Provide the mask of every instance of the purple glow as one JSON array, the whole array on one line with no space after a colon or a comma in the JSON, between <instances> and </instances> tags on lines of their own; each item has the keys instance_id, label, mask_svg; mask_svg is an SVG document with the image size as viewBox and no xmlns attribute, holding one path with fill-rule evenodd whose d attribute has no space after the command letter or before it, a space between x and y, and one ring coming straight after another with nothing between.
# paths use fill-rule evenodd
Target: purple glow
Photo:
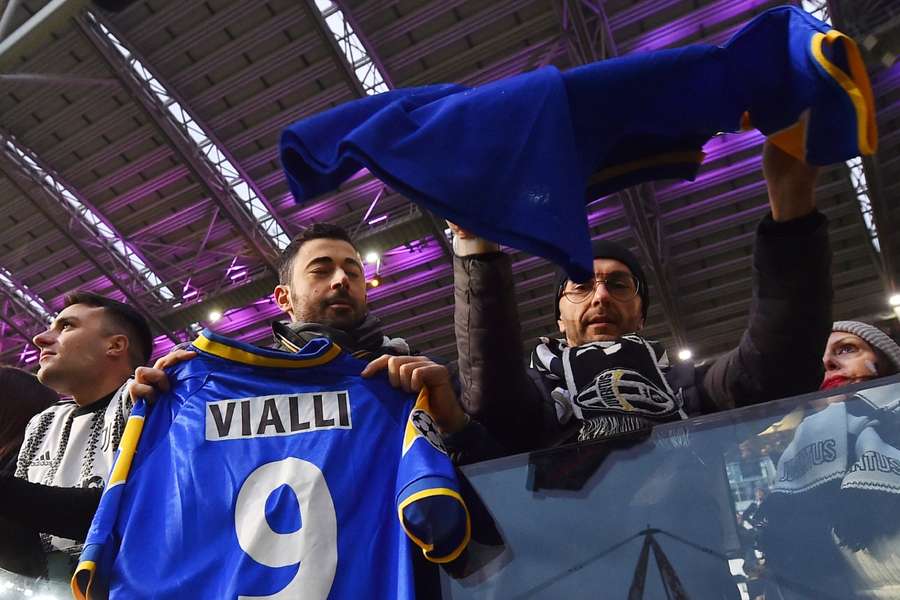
<instances>
[{"instance_id":1,"label":"purple glow","mask_svg":"<svg viewBox=\"0 0 900 600\"><path fill-rule=\"evenodd\" d=\"M284 315L282 311L267 297L242 308L230 310L216 323L210 327L218 333L228 335L257 323L267 323ZM243 334L236 339L243 339Z\"/></svg>"},{"instance_id":2,"label":"purple glow","mask_svg":"<svg viewBox=\"0 0 900 600\"><path fill-rule=\"evenodd\" d=\"M39 354L37 349L27 344L23 348L20 354L19 359L20 363L28 364L32 363L38 359Z\"/></svg>"},{"instance_id":3,"label":"purple glow","mask_svg":"<svg viewBox=\"0 0 900 600\"><path fill-rule=\"evenodd\" d=\"M153 344L153 350L151 354L150 363L152 364L157 359L167 354L174 348L175 344L165 335L162 335L155 338Z\"/></svg>"},{"instance_id":4,"label":"purple glow","mask_svg":"<svg viewBox=\"0 0 900 600\"><path fill-rule=\"evenodd\" d=\"M385 222L389 219L387 215L384 215L377 217L374 219L368 221L368 225L372 226L377 224L380 223Z\"/></svg>"},{"instance_id":5,"label":"purple glow","mask_svg":"<svg viewBox=\"0 0 900 600\"><path fill-rule=\"evenodd\" d=\"M448 276L451 272L448 264L410 275L404 274L432 261L439 261L443 255L442 247L432 238L427 238L425 243L413 242L414 250L403 245L385 252L382 259L380 277L391 276L399 279L368 290L368 296L370 301L387 296L401 289L409 289L429 279ZM215 323L209 324L213 330L224 335L230 335L242 341L254 341L265 336L269 321L286 317L269 295L242 307L223 312L223 316ZM165 354L173 347L173 343L164 336L155 339L154 350L154 359ZM367 264L365 268L367 279L374 273L376 266ZM248 327L253 329L245 331Z\"/></svg>"},{"instance_id":6,"label":"purple glow","mask_svg":"<svg viewBox=\"0 0 900 600\"><path fill-rule=\"evenodd\" d=\"M369 291L368 298L369 302L375 301L392 294L402 289L414 289L430 281L449 276L453 273L450 265L442 265L414 275L405 276L402 280L389 283L385 283Z\"/></svg>"},{"instance_id":7,"label":"purple glow","mask_svg":"<svg viewBox=\"0 0 900 600\"><path fill-rule=\"evenodd\" d=\"M884 91L882 88L886 88L891 89L900 85L900 61L896 61L891 67L880 71L872 76L872 84L876 91L880 93Z\"/></svg>"},{"instance_id":8,"label":"purple glow","mask_svg":"<svg viewBox=\"0 0 900 600\"><path fill-rule=\"evenodd\" d=\"M743 151L761 144L765 141L765 137L757 129L747 131L732 133L725 133L717 135L712 138L704 145L703 150L706 153L705 162L710 162L721 158L727 155Z\"/></svg>"},{"instance_id":9,"label":"purple glow","mask_svg":"<svg viewBox=\"0 0 900 600\"><path fill-rule=\"evenodd\" d=\"M693 11L684 17L673 21L662 27L650 31L628 41L620 47L622 53L656 50L676 45L680 41L699 32L711 29L720 23L754 9L769 4L768 0L746 0L742 2L733 0L720 0L701 9Z\"/></svg>"},{"instance_id":10,"label":"purple glow","mask_svg":"<svg viewBox=\"0 0 900 600\"><path fill-rule=\"evenodd\" d=\"M721 184L729 180L752 173L758 172L760 168L761 156L752 156L752 157L712 170L701 173L693 182L681 182L672 184L658 190L656 196L659 201L667 201L685 194L696 192L705 187Z\"/></svg>"},{"instance_id":11,"label":"purple glow","mask_svg":"<svg viewBox=\"0 0 900 600\"><path fill-rule=\"evenodd\" d=\"M608 218L613 218L622 213L620 206L601 206L599 209L588 214L588 224L592 227L601 221Z\"/></svg>"}]
</instances>

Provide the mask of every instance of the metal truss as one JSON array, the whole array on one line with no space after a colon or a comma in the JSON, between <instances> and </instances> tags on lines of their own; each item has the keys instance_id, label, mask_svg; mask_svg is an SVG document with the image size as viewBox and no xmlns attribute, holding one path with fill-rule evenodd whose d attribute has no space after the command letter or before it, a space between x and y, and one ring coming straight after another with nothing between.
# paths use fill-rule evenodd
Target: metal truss
<instances>
[{"instance_id":1,"label":"metal truss","mask_svg":"<svg viewBox=\"0 0 900 600\"><path fill-rule=\"evenodd\" d=\"M191 172L242 236L246 239L254 253L272 272L277 272L276 258L290 242L290 237L271 205L255 184L212 133L211 129L190 112L185 102L149 65L139 54L112 26L93 13L88 12L78 22L79 27L125 88L165 137Z\"/></svg>"},{"instance_id":2,"label":"metal truss","mask_svg":"<svg viewBox=\"0 0 900 600\"><path fill-rule=\"evenodd\" d=\"M677 291L670 273L669 264L669 249L659 206L652 185L640 185L618 193L627 219L659 293L661 306L673 337L678 348L687 348L687 338L681 311L675 299ZM562 0L559 4L555 3L562 31L562 37L566 43L570 59L575 66L617 56L618 52L602 2L598 0Z\"/></svg>"},{"instance_id":3,"label":"metal truss","mask_svg":"<svg viewBox=\"0 0 900 600\"><path fill-rule=\"evenodd\" d=\"M573 65L581 65L616 56L618 52L610 32L605 10L601 2L588 0L559 0L552 3L557 13L562 31L562 38L566 44L570 60Z\"/></svg>"},{"instance_id":4,"label":"metal truss","mask_svg":"<svg viewBox=\"0 0 900 600\"><path fill-rule=\"evenodd\" d=\"M31 338L45 329L52 318L52 314L45 301L32 291L24 284L16 280L12 273L0 266L0 319L6 325L5 329L10 329L22 339L26 345L30 344Z\"/></svg>"},{"instance_id":5,"label":"metal truss","mask_svg":"<svg viewBox=\"0 0 900 600\"><path fill-rule=\"evenodd\" d=\"M146 281L146 287L162 305L166 305L174 299L174 294L147 264L144 258L89 202L47 165L32 151L19 142L10 132L0 129L0 142L4 147L2 152L36 183L49 191L72 216L86 226L92 233L92 237L111 253L119 258L133 279Z\"/></svg>"},{"instance_id":6,"label":"metal truss","mask_svg":"<svg viewBox=\"0 0 900 600\"><path fill-rule=\"evenodd\" d=\"M889 292L897 290L898 277L896 228L891 217L890 208L881 191L882 178L877 156L871 157L858 157L846 162L851 184L854 190L862 223L865 227L867 236L876 252L873 256L876 267ZM856 0L850 1L828 0L801 0L801 8L848 34L854 36L866 46L868 40L872 47L877 42L868 38L890 21L895 27L900 21L900 8L894 3L881 0Z\"/></svg>"},{"instance_id":7,"label":"metal truss","mask_svg":"<svg viewBox=\"0 0 900 600\"><path fill-rule=\"evenodd\" d=\"M149 304L143 300L148 296L156 300L146 287L146 280L134 270L133 266L111 247L108 241L98 237L96 233L57 191L55 187L48 186L40 177L20 162L19 156L9 151L4 143L0 148L0 170L20 193L61 233L68 242L124 295L128 303L145 317L151 325L178 343L157 315L165 308L155 301ZM34 188L40 189L39 194Z\"/></svg>"},{"instance_id":8,"label":"metal truss","mask_svg":"<svg viewBox=\"0 0 900 600\"><path fill-rule=\"evenodd\" d=\"M350 15L339 3L335 3L330 0L315 0L315 5L321 15L325 25L331 33L338 47L345 57L355 76L362 86L364 95L371 95L388 91L392 87L387 78L383 64L373 55L360 38L351 20Z\"/></svg>"},{"instance_id":9,"label":"metal truss","mask_svg":"<svg viewBox=\"0 0 900 600\"><path fill-rule=\"evenodd\" d=\"M621 199L626 219L634 232L639 246L655 282L659 295L661 305L677 347L682 350L688 347L686 332L681 311L676 301L676 292L669 266L669 249L660 210L652 186L643 185L624 190L618 194Z\"/></svg>"},{"instance_id":10,"label":"metal truss","mask_svg":"<svg viewBox=\"0 0 900 600\"><path fill-rule=\"evenodd\" d=\"M388 91L394 87L389 75L373 47L353 20L352 14L341 0L303 0L309 15L316 25L320 35L332 49L336 61L349 86L360 98L370 95ZM452 258L453 252L442 220L429 211L422 209L422 218L448 258Z\"/></svg>"},{"instance_id":11,"label":"metal truss","mask_svg":"<svg viewBox=\"0 0 900 600\"><path fill-rule=\"evenodd\" d=\"M69 20L90 3L90 0L51 0L19 27L10 29L17 7L22 3L18 0L9 0L0 17L0 70L6 71L19 64L22 57L41 48L50 42L53 33L68 26Z\"/></svg>"}]
</instances>

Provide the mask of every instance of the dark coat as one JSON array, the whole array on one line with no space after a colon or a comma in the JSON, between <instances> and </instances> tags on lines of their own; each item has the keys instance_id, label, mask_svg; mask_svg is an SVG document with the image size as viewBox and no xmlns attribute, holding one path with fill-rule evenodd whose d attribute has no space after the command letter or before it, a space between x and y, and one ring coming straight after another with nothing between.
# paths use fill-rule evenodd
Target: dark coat
<instances>
[{"instance_id":1,"label":"dark coat","mask_svg":"<svg viewBox=\"0 0 900 600\"><path fill-rule=\"evenodd\" d=\"M817 390L823 376L822 356L832 324L831 256L825 216L817 212L782 224L766 216L757 229L753 258L753 295L748 326L736 348L711 362L696 366L684 362L672 367L665 375L671 387L681 391L689 417ZM579 424L559 425L549 392L558 384L544 380L538 372L526 366L509 255L499 252L454 259L455 299L455 329L459 354L459 371L462 405L509 452L521 452L552 446L574 439Z\"/></svg>"}]
</instances>

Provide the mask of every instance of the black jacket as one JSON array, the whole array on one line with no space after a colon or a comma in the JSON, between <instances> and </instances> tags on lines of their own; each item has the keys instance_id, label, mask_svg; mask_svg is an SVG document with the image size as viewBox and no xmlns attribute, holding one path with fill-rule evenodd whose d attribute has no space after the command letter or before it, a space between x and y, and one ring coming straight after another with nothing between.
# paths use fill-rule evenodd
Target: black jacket
<instances>
[{"instance_id":1,"label":"black jacket","mask_svg":"<svg viewBox=\"0 0 900 600\"><path fill-rule=\"evenodd\" d=\"M747 405L816 390L823 377L822 357L832 323L831 257L825 215L815 212L809 216L778 224L768 215L758 226L753 257L753 295L749 323L737 347L713 362L699 366L682 363L671 368L666 375L671 388L682 391L686 412L691 416ZM520 452L556 445L573 439L579 424L559 425L549 392L558 384L544 380L535 370L526 367L509 255L499 252L454 259L455 299L455 331L457 339L462 405L471 416L478 419L508 452Z\"/></svg>"}]
</instances>

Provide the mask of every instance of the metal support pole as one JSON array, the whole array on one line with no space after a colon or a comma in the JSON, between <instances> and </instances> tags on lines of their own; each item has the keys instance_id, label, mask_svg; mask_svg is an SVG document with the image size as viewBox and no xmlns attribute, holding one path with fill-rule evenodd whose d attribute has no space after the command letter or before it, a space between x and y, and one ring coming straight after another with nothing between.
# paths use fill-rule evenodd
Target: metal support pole
<instances>
[{"instance_id":1,"label":"metal support pole","mask_svg":"<svg viewBox=\"0 0 900 600\"><path fill-rule=\"evenodd\" d=\"M0 17L0 41L2 41L6 36L11 27L12 21L15 13L20 3L20 0L8 0L8 1Z\"/></svg>"},{"instance_id":2,"label":"metal support pole","mask_svg":"<svg viewBox=\"0 0 900 600\"><path fill-rule=\"evenodd\" d=\"M70 19L78 15L81 10L89 4L90 0L51 0L27 21L13 31L5 38L0 37L0 71L7 71L20 61L22 57L42 47L50 38L51 34L65 26ZM11 0L6 12L10 14L9 9L16 0Z\"/></svg>"}]
</instances>

